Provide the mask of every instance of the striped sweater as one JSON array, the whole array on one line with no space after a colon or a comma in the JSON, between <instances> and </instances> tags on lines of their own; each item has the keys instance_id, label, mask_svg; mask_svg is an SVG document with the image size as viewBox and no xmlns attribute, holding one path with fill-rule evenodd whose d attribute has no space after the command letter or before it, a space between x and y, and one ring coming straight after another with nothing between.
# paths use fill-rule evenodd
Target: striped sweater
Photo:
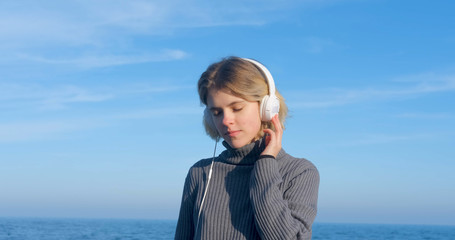
<instances>
[{"instance_id":1,"label":"striped sweater","mask_svg":"<svg viewBox=\"0 0 455 240\"><path fill-rule=\"evenodd\" d=\"M281 149L276 158L270 157L258 157L265 148L265 142L261 139L238 149L233 149L224 141L223 145L227 148L215 159L212 175L204 204L201 212L198 229L195 229L212 159L202 159L191 167L185 181L175 239L208 239L212 240L223 239L311 239L311 227L316 215L319 180L318 171L312 163L305 159L294 158Z\"/></svg>"}]
</instances>

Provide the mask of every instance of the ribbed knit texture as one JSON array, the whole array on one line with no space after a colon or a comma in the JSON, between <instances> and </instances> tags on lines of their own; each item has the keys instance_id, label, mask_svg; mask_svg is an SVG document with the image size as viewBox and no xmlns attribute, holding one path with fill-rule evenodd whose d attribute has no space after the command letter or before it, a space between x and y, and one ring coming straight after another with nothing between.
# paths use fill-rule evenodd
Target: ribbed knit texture
<instances>
[{"instance_id":1,"label":"ribbed knit texture","mask_svg":"<svg viewBox=\"0 0 455 240\"><path fill-rule=\"evenodd\" d=\"M205 188L212 159L203 159L191 167L185 181L179 218L175 235L175 239L208 239L212 240L225 239L311 239L311 227L316 215L319 180L319 173L313 164L307 160L295 158L289 155L282 149L275 159L271 158L258 158L265 148L264 141L261 139L238 149L233 149L224 141L223 145L227 148L215 160L212 176L200 218L199 228L195 230L199 210Z\"/></svg>"}]
</instances>

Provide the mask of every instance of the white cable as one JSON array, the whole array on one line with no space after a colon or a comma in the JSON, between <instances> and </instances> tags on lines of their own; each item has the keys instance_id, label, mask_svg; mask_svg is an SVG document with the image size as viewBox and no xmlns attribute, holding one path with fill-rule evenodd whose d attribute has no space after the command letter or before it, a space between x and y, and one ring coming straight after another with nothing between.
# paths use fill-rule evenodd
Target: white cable
<instances>
[{"instance_id":1,"label":"white cable","mask_svg":"<svg viewBox=\"0 0 455 240\"><path fill-rule=\"evenodd\" d=\"M208 176L207 183L203 196L200 207L198 215L196 227L195 232L195 236L197 232L200 220L200 217L202 210L205 199L207 193L211 178L212 174L212 171L214 163L215 156L217 144L218 142L218 137L215 144L215 146L214 150L211 164Z\"/></svg>"}]
</instances>

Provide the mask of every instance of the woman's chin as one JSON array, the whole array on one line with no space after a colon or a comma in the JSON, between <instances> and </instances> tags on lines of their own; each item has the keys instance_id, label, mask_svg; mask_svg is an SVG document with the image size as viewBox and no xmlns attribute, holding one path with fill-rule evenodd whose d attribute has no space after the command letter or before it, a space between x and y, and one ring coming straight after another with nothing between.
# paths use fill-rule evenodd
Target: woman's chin
<instances>
[{"instance_id":1,"label":"woman's chin","mask_svg":"<svg viewBox=\"0 0 455 240\"><path fill-rule=\"evenodd\" d=\"M252 141L239 140L229 139L225 139L225 140L231 147L235 149L240 148L252 142Z\"/></svg>"}]
</instances>

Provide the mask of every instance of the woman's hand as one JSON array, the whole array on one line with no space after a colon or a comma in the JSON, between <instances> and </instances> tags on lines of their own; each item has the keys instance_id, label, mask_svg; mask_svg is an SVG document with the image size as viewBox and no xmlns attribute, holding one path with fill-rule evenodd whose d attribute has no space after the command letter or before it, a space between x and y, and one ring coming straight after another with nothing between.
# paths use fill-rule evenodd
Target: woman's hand
<instances>
[{"instance_id":1,"label":"woman's hand","mask_svg":"<svg viewBox=\"0 0 455 240\"><path fill-rule=\"evenodd\" d=\"M275 157L276 157L281 149L281 145L283 132L280 121L277 113L271 120L275 128L275 132L270 129L266 129L262 130L267 134L265 141L266 139L266 146L265 150L260 154L263 155L271 155Z\"/></svg>"}]
</instances>

